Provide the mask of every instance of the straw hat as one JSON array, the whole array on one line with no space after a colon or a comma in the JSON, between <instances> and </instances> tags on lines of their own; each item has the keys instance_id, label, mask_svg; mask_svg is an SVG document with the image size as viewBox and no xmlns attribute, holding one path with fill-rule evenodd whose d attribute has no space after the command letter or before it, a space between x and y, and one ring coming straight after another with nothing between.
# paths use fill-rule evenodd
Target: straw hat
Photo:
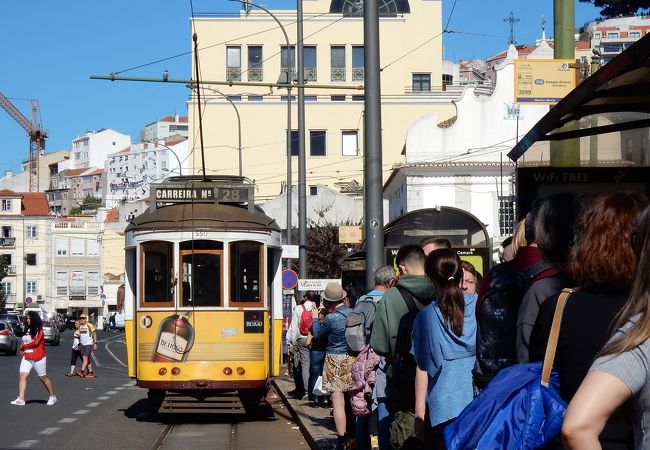
<instances>
[{"instance_id":1,"label":"straw hat","mask_svg":"<svg viewBox=\"0 0 650 450\"><path fill-rule=\"evenodd\" d=\"M331 282L327 284L325 289L322 294L322 298L328 301L333 302L337 302L341 301L346 298L347 292L341 288L343 287L339 283Z\"/></svg>"}]
</instances>

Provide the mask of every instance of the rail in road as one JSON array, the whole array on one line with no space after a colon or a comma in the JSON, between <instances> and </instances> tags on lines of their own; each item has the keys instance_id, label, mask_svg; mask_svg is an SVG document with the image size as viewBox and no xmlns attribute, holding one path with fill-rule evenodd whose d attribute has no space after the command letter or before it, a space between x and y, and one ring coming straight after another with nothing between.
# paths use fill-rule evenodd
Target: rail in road
<instances>
[{"instance_id":1,"label":"rail in road","mask_svg":"<svg viewBox=\"0 0 650 450\"><path fill-rule=\"evenodd\" d=\"M47 370L59 399L55 406L46 406L47 393L33 372L29 377L25 406L17 407L8 403L16 397L20 357L0 355L0 415L3 419L0 429L0 449L46 449L81 448L85 450L104 449L175 449L179 448L249 450L259 449L272 450L305 450L309 447L286 407L282 403L274 405L271 416L262 420L243 414L160 414L152 409L147 397L147 391L138 387L128 378L125 364L126 352L123 333L100 332L98 349L92 357L97 378L91 379L64 376L69 370L72 331L63 332L60 346L47 346Z\"/></svg>"}]
</instances>

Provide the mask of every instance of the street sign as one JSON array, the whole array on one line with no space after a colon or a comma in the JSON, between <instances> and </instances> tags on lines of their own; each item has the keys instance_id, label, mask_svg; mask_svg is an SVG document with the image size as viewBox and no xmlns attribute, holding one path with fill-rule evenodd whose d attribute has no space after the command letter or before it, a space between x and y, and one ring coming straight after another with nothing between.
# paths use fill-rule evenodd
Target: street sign
<instances>
[{"instance_id":1,"label":"street sign","mask_svg":"<svg viewBox=\"0 0 650 450\"><path fill-rule=\"evenodd\" d=\"M99 297L101 301L101 305L104 306L105 306L106 301L107 297L106 294L101 293Z\"/></svg>"},{"instance_id":2,"label":"street sign","mask_svg":"<svg viewBox=\"0 0 650 450\"><path fill-rule=\"evenodd\" d=\"M577 72L573 66L575 60L565 59L535 60L531 59L516 59L514 67L515 71L514 97L515 103L534 104L554 104L558 102L576 87Z\"/></svg>"},{"instance_id":3,"label":"street sign","mask_svg":"<svg viewBox=\"0 0 650 450\"><path fill-rule=\"evenodd\" d=\"M32 297L29 296L25 298L25 303L30 304L31 304L33 300Z\"/></svg>"},{"instance_id":4,"label":"street sign","mask_svg":"<svg viewBox=\"0 0 650 450\"><path fill-rule=\"evenodd\" d=\"M283 289L294 289L298 282L298 276L295 271L290 269L286 269L282 271L282 285Z\"/></svg>"},{"instance_id":5,"label":"street sign","mask_svg":"<svg viewBox=\"0 0 650 450\"><path fill-rule=\"evenodd\" d=\"M321 291L325 290L327 283L333 282L341 284L341 279L300 279L298 282L298 290L301 291L309 291L307 290Z\"/></svg>"},{"instance_id":6,"label":"street sign","mask_svg":"<svg viewBox=\"0 0 650 450\"><path fill-rule=\"evenodd\" d=\"M297 245L293 245L283 244L282 247L282 258L287 259L298 259L299 257L299 246Z\"/></svg>"}]
</instances>

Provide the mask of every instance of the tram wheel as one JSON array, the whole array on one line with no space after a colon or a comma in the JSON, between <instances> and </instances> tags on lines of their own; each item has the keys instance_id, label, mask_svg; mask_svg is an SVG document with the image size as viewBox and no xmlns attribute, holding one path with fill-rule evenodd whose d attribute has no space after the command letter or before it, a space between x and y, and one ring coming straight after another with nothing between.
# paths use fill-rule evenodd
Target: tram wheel
<instances>
[{"instance_id":1,"label":"tram wheel","mask_svg":"<svg viewBox=\"0 0 650 450\"><path fill-rule=\"evenodd\" d=\"M265 401L266 390L262 389L253 389L239 392L240 399L247 415L256 419L265 419L273 416L272 406Z\"/></svg>"}]
</instances>

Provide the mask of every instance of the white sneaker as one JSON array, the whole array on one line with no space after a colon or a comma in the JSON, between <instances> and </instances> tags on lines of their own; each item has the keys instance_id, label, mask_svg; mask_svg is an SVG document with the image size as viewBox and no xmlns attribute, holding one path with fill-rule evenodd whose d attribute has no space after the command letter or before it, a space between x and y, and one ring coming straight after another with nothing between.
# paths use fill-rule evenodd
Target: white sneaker
<instances>
[{"instance_id":1,"label":"white sneaker","mask_svg":"<svg viewBox=\"0 0 650 450\"><path fill-rule=\"evenodd\" d=\"M55 396L50 396L47 402L47 405L50 406L55 405L57 402L57 397Z\"/></svg>"},{"instance_id":2,"label":"white sneaker","mask_svg":"<svg viewBox=\"0 0 650 450\"><path fill-rule=\"evenodd\" d=\"M25 405L25 401L19 398L14 399L16 400L10 402L12 405L23 406Z\"/></svg>"}]
</instances>

